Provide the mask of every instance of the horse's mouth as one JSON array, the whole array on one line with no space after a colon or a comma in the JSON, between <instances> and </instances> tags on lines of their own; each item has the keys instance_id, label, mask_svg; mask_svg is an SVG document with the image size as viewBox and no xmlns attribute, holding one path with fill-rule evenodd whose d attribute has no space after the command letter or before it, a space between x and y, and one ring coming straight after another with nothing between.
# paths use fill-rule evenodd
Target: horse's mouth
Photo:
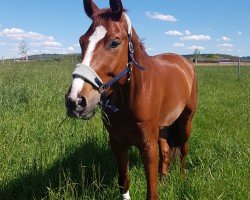
<instances>
[{"instance_id":1,"label":"horse's mouth","mask_svg":"<svg viewBox=\"0 0 250 200\"><path fill-rule=\"evenodd\" d=\"M79 119L88 120L89 120L93 118L95 114L95 112L93 109L91 112L87 114L81 115L81 118Z\"/></svg>"},{"instance_id":2,"label":"horse's mouth","mask_svg":"<svg viewBox=\"0 0 250 200\"><path fill-rule=\"evenodd\" d=\"M89 112L85 112L77 110L71 111L68 110L67 115L72 118L82 119L85 120L89 120L93 118L95 114L95 110L94 109Z\"/></svg>"}]
</instances>

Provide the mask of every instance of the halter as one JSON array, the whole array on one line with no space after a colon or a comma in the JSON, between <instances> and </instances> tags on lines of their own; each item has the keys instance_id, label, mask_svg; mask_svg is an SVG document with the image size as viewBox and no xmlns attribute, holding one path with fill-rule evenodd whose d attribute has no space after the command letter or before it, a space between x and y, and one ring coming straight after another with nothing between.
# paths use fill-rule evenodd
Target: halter
<instances>
[{"instance_id":1,"label":"halter","mask_svg":"<svg viewBox=\"0 0 250 200\"><path fill-rule=\"evenodd\" d=\"M134 64L138 69L142 70L146 69L145 68L141 66L135 61L134 56L134 47L132 41L132 25L129 17L124 13L125 18L128 26L128 42L129 40L128 47L128 51L129 55L128 62L124 70L108 82L104 83L94 70L89 66L85 65L81 63L76 65L76 67L73 73L72 74L73 78L78 77L82 78L88 81L97 88L98 88L98 90L101 95L101 101L100 103L102 107L109 109L114 112L117 112L119 109L112 105L109 100L108 98L107 91L117 82L122 78L128 74L130 74L132 69L132 64Z\"/></svg>"}]
</instances>

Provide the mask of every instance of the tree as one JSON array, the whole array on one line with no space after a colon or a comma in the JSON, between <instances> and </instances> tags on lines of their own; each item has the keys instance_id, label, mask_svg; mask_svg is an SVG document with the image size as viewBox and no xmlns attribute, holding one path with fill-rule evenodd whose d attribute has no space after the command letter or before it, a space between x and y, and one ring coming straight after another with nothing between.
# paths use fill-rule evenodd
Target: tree
<instances>
[{"instance_id":1,"label":"tree","mask_svg":"<svg viewBox=\"0 0 250 200\"><path fill-rule=\"evenodd\" d=\"M196 48L196 50L195 48L193 55L194 53L194 58L196 65L198 60L201 56L200 53L200 50Z\"/></svg>"},{"instance_id":2,"label":"tree","mask_svg":"<svg viewBox=\"0 0 250 200\"><path fill-rule=\"evenodd\" d=\"M26 42L25 41L21 41L19 45L19 54L21 54L24 58L25 56L26 61L28 61L27 50L28 52L28 46Z\"/></svg>"}]
</instances>

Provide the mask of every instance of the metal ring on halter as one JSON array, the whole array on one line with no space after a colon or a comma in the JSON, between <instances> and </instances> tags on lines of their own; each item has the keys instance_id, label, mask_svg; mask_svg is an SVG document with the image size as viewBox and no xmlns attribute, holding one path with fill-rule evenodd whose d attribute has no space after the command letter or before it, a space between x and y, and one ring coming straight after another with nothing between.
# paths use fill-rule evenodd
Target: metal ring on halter
<instances>
[{"instance_id":1,"label":"metal ring on halter","mask_svg":"<svg viewBox=\"0 0 250 200\"><path fill-rule=\"evenodd\" d=\"M134 46L132 42L129 42L129 50L132 55L134 52Z\"/></svg>"}]
</instances>

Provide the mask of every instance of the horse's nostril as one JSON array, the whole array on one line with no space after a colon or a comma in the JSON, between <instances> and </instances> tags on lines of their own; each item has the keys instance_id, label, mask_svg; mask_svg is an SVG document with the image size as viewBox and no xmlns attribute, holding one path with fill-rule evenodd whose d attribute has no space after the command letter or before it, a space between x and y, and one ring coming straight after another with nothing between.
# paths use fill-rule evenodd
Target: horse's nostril
<instances>
[{"instance_id":1,"label":"horse's nostril","mask_svg":"<svg viewBox=\"0 0 250 200\"><path fill-rule=\"evenodd\" d=\"M75 116L79 118L82 116L86 108L86 99L84 98L85 97L79 98L76 100L75 101L72 97L68 97L67 102L67 112L69 116L73 116L73 117Z\"/></svg>"},{"instance_id":2,"label":"horse's nostril","mask_svg":"<svg viewBox=\"0 0 250 200\"><path fill-rule=\"evenodd\" d=\"M73 98L69 97L68 100L68 106L69 110L73 110L77 107L76 106L75 102Z\"/></svg>"},{"instance_id":3,"label":"horse's nostril","mask_svg":"<svg viewBox=\"0 0 250 200\"><path fill-rule=\"evenodd\" d=\"M86 104L86 99L84 97L80 97L82 98L79 98L78 103L78 105L82 107L82 108L86 108L87 102Z\"/></svg>"}]
</instances>

